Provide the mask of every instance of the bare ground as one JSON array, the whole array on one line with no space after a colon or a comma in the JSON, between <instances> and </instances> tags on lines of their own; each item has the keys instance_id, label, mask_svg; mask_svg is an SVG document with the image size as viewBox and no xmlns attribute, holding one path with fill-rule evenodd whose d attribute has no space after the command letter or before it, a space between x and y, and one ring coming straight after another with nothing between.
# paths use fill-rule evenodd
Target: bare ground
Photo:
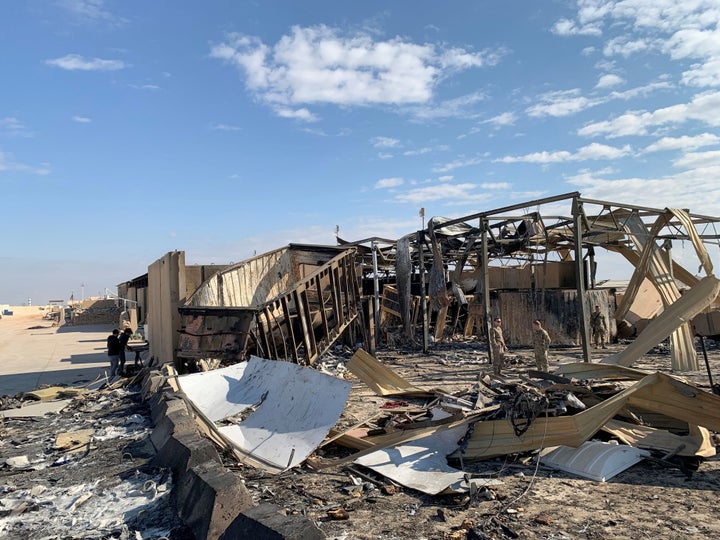
<instances>
[{"instance_id":1,"label":"bare ground","mask_svg":"<svg viewBox=\"0 0 720 540\"><path fill-rule=\"evenodd\" d=\"M498 479L504 482L472 500L467 494L432 496L400 486L380 489L393 483L368 469L353 465L354 472L340 466L317 471L305 465L276 476L227 460L227 465L244 479L256 502L272 502L288 514L302 514L315 521L330 539L401 539L492 538L561 539L644 538L720 538L717 503L720 486L720 460L716 457L705 459L692 474L644 460L604 484L538 466L530 453L464 464L466 472ZM101 478L99 495L128 478L163 473L149 467L147 440L140 436L99 443L89 453L61 466L49 466L60 454L50 448L57 432L86 427L123 426L128 416L148 413L132 393L102 396L102 407L87 398L76 401L68 412L45 420L5 420L1 427L0 452L3 456L26 454L44 457L48 467L37 470L0 469L0 498L8 500L38 484L51 488L81 484ZM483 371L489 371L484 346L473 339L434 344L429 355L401 349L379 351L377 357L412 383L427 388L441 387L450 392L470 389ZM163 529L170 538L189 538L189 531L179 523L162 499L156 505L136 514L130 514L123 524L74 535L53 531L52 504L25 508L19 519L0 507L0 525L13 523L7 538L119 538L135 531L146 531L144 538L153 538L149 531ZM354 384L348 404L337 426L340 430L372 416L387 399L375 395L367 386L349 373L344 374ZM661 348L641 359L634 367L667 373L670 369L669 355ZM513 362L505 372L511 380L533 367L530 350L512 351ZM551 371L557 364L581 360L580 349L551 350ZM708 377L700 354L701 371L680 374L692 384L709 391ZM318 450L318 457L328 460L353 454L351 450L332 444ZM720 351L716 342L708 341L711 372L720 380ZM327 369L333 371L350 357L351 350L325 359ZM603 355L619 351L624 345L612 345ZM351 475L363 478L360 487L351 482ZM422 406L424 400L405 400Z\"/></svg>"}]
</instances>

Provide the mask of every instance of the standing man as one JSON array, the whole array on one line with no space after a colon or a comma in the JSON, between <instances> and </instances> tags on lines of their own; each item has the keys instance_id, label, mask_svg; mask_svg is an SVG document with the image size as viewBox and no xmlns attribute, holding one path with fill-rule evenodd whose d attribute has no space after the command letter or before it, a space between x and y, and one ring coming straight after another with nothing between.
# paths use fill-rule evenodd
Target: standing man
<instances>
[{"instance_id":1,"label":"standing man","mask_svg":"<svg viewBox=\"0 0 720 540\"><path fill-rule=\"evenodd\" d=\"M605 344L607 331L607 322L600 310L600 306L596 304L595 310L591 315L590 322L592 334L593 347L598 349L598 345L605 349L607 348Z\"/></svg>"},{"instance_id":2,"label":"standing man","mask_svg":"<svg viewBox=\"0 0 720 540\"><path fill-rule=\"evenodd\" d=\"M110 362L110 378L115 377L118 373L118 369L121 347L119 339L119 329L113 329L112 334L107 337L107 352Z\"/></svg>"},{"instance_id":3,"label":"standing man","mask_svg":"<svg viewBox=\"0 0 720 540\"><path fill-rule=\"evenodd\" d=\"M131 328L125 328L123 332L119 338L120 347L119 358L119 374L124 376L125 372L125 368L126 356L125 354L126 350L132 351L133 350L128 344L129 339L133 332Z\"/></svg>"},{"instance_id":4,"label":"standing man","mask_svg":"<svg viewBox=\"0 0 720 540\"><path fill-rule=\"evenodd\" d=\"M497 316L493 321L493 325L490 336L490 345L492 348L492 361L494 374L501 375L502 368L504 364L504 358L505 354L508 350L504 340L503 331L501 326L502 320Z\"/></svg>"},{"instance_id":5,"label":"standing man","mask_svg":"<svg viewBox=\"0 0 720 540\"><path fill-rule=\"evenodd\" d=\"M533 323L533 342L536 366L539 371L548 372L548 352L550 341L549 333L544 329L543 329L540 321L536 319Z\"/></svg>"}]
</instances>

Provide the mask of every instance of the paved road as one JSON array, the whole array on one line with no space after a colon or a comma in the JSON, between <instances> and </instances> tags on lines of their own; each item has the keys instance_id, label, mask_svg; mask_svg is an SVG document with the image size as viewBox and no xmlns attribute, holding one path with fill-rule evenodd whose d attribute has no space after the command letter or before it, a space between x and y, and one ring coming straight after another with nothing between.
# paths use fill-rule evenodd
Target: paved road
<instances>
[{"instance_id":1,"label":"paved road","mask_svg":"<svg viewBox=\"0 0 720 540\"><path fill-rule=\"evenodd\" d=\"M35 390L42 385L82 385L94 380L109 370L109 364L106 352L106 339L113 327L109 325L93 325L52 327L51 322L42 318L43 312L26 309L19 313L15 310L13 316L3 316L0 320L0 395L14 395L19 392Z\"/></svg>"}]
</instances>

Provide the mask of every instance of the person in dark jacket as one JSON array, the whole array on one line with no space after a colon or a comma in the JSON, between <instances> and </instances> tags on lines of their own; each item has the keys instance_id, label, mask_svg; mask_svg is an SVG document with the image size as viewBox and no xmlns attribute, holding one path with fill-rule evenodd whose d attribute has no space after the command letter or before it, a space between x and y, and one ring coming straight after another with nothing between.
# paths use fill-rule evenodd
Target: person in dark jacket
<instances>
[{"instance_id":1,"label":"person in dark jacket","mask_svg":"<svg viewBox=\"0 0 720 540\"><path fill-rule=\"evenodd\" d=\"M119 357L119 374L124 376L125 372L125 365L126 357L125 352L134 350L127 344L133 332L131 328L126 328L123 332L119 337L120 348Z\"/></svg>"},{"instance_id":2,"label":"person in dark jacket","mask_svg":"<svg viewBox=\"0 0 720 540\"><path fill-rule=\"evenodd\" d=\"M107 352L110 362L110 378L115 377L118 373L118 366L119 366L121 346L119 338L119 329L113 329L112 334L107 337Z\"/></svg>"}]
</instances>

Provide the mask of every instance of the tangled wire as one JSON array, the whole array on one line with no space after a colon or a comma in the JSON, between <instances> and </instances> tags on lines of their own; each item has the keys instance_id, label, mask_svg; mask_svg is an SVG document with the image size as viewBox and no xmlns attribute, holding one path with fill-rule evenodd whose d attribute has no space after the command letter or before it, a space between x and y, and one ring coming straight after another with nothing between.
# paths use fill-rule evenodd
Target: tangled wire
<instances>
[{"instance_id":1,"label":"tangled wire","mask_svg":"<svg viewBox=\"0 0 720 540\"><path fill-rule=\"evenodd\" d=\"M507 416L513 427L515 435L519 437L529 429L536 417L545 412L549 405L549 401L545 395L535 392L528 391L516 393L508 412Z\"/></svg>"}]
</instances>

